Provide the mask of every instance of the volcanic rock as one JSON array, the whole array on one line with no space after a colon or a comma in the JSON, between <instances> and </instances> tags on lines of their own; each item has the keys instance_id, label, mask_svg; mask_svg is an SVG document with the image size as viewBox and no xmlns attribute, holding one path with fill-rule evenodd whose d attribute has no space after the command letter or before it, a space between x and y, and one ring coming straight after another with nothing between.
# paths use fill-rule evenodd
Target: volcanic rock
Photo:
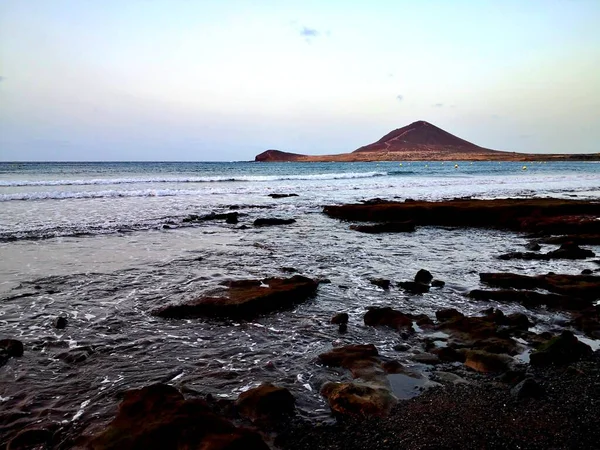
<instances>
[{"instance_id":1,"label":"volcanic rock","mask_svg":"<svg viewBox=\"0 0 600 450\"><path fill-rule=\"evenodd\" d=\"M267 194L272 198L276 199L292 197L297 197L298 195L299 194L291 193L287 194L283 193L274 193L270 194Z\"/></svg>"},{"instance_id":2,"label":"volcanic rock","mask_svg":"<svg viewBox=\"0 0 600 450\"><path fill-rule=\"evenodd\" d=\"M2 339L0 342L0 367L4 365L10 357L19 357L23 355L24 351L24 347L21 341L10 339Z\"/></svg>"},{"instance_id":3,"label":"volcanic rock","mask_svg":"<svg viewBox=\"0 0 600 450\"><path fill-rule=\"evenodd\" d=\"M360 417L369 416L384 416L388 414L397 401L389 389L376 384L375 385L359 382L328 382L321 388L321 393L327 400L331 409L335 415Z\"/></svg>"},{"instance_id":4,"label":"volcanic rock","mask_svg":"<svg viewBox=\"0 0 600 450\"><path fill-rule=\"evenodd\" d=\"M592 350L590 346L580 341L569 330L564 330L561 335L552 338L542 345L534 352L530 356L530 364L536 366L545 366L553 364L560 365L565 365L579 360L584 357L593 354Z\"/></svg>"},{"instance_id":5,"label":"volcanic rock","mask_svg":"<svg viewBox=\"0 0 600 450\"><path fill-rule=\"evenodd\" d=\"M465 355L465 365L473 370L484 373L501 372L508 370L511 359L505 355L495 354L479 350L468 350Z\"/></svg>"},{"instance_id":6,"label":"volcanic rock","mask_svg":"<svg viewBox=\"0 0 600 450\"><path fill-rule=\"evenodd\" d=\"M295 223L297 221L294 219L289 219L269 218L259 218L254 221L253 225L257 227L269 226L284 225Z\"/></svg>"},{"instance_id":7,"label":"volcanic rock","mask_svg":"<svg viewBox=\"0 0 600 450\"><path fill-rule=\"evenodd\" d=\"M430 284L433 279L433 277L430 272L424 269L420 269L417 273L414 278L414 281L417 283L426 284Z\"/></svg>"},{"instance_id":8,"label":"volcanic rock","mask_svg":"<svg viewBox=\"0 0 600 450\"><path fill-rule=\"evenodd\" d=\"M377 278L374 279L370 279L371 284L372 284L381 288L385 290L389 290L391 282L387 279Z\"/></svg>"},{"instance_id":9,"label":"volcanic rock","mask_svg":"<svg viewBox=\"0 0 600 450\"><path fill-rule=\"evenodd\" d=\"M228 420L211 412L208 404L202 400L187 400L173 387L158 383L141 389L127 391L120 405L117 415L104 431L95 436L89 443L89 448L96 450L123 449L171 450L188 449L218 450L239 448L265 450L269 448L256 432L237 427Z\"/></svg>"},{"instance_id":10,"label":"volcanic rock","mask_svg":"<svg viewBox=\"0 0 600 450\"><path fill-rule=\"evenodd\" d=\"M236 402L237 409L241 415L255 422L264 423L277 423L287 419L295 413L295 399L291 393L285 388L279 387L269 383L264 383L259 386L248 390L240 394Z\"/></svg>"},{"instance_id":11,"label":"volcanic rock","mask_svg":"<svg viewBox=\"0 0 600 450\"><path fill-rule=\"evenodd\" d=\"M414 331L413 325L413 319L412 315L406 314L388 307L369 307L367 312L364 317L364 324L370 326L387 326L399 331L403 330Z\"/></svg>"},{"instance_id":12,"label":"volcanic rock","mask_svg":"<svg viewBox=\"0 0 600 450\"><path fill-rule=\"evenodd\" d=\"M306 277L296 275L290 278L267 278L262 280L242 280L229 282L227 288L219 290L210 295L204 296L186 303L166 306L153 312L153 314L160 317L169 318L211 317L243 319L253 317L257 315L288 307L313 297L316 293L318 286L318 282Z\"/></svg>"},{"instance_id":13,"label":"volcanic rock","mask_svg":"<svg viewBox=\"0 0 600 450\"><path fill-rule=\"evenodd\" d=\"M337 314L336 314L331 318L330 323L335 324L347 324L349 319L349 315L346 313L339 313Z\"/></svg>"}]
</instances>

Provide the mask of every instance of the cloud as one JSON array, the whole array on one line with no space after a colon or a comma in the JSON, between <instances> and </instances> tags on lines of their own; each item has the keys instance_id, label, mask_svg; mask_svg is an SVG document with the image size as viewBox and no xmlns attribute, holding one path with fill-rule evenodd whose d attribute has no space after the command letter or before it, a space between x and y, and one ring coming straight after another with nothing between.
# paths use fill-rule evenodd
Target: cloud
<instances>
[{"instance_id":1,"label":"cloud","mask_svg":"<svg viewBox=\"0 0 600 450\"><path fill-rule=\"evenodd\" d=\"M445 105L442 103L437 103L431 106L435 107L442 107Z\"/></svg>"},{"instance_id":2,"label":"cloud","mask_svg":"<svg viewBox=\"0 0 600 450\"><path fill-rule=\"evenodd\" d=\"M404 96L402 95L397 95L396 98L398 101L402 101L404 98Z\"/></svg>"},{"instance_id":3,"label":"cloud","mask_svg":"<svg viewBox=\"0 0 600 450\"><path fill-rule=\"evenodd\" d=\"M300 35L306 38L313 38L319 36L319 31L313 28L308 28L310 27L303 26L300 31Z\"/></svg>"}]
</instances>

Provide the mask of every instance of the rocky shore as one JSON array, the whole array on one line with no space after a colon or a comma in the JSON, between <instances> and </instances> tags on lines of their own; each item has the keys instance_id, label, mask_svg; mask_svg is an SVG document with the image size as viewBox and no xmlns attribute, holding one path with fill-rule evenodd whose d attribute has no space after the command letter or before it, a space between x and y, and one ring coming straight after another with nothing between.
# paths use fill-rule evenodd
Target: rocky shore
<instances>
[{"instance_id":1,"label":"rocky shore","mask_svg":"<svg viewBox=\"0 0 600 450\"><path fill-rule=\"evenodd\" d=\"M335 343L329 350L314 354L313 364L328 369L328 378L315 386L331 410L331 421L304 420L296 412L296 399L287 388L268 382L244 391L236 400L225 400L200 391L184 392L162 382L122 393L119 409L111 422L76 436L62 437L60 427L27 427L7 439L7 449L46 448L137 449L351 449L514 448L527 449L598 448L600 429L596 424L600 405L600 352L596 346L600 337L600 268L583 273L539 273L534 276L508 272L480 272L481 288L466 292L463 300L497 302L476 314L466 314L457 308L439 308L433 316L405 311L394 305L365 305L361 326L377 328L383 334L398 338L398 349L415 348L410 362L382 355L376 342ZM498 255L499 259L524 259L543 262L555 258L574 260L595 258L593 250L578 246L597 245L600 234L600 202L555 199L453 200L441 202L408 201L397 202L375 199L358 204L325 207L324 214L350 223L350 228L358 233L409 233L423 226L496 228L529 235L529 252ZM319 285L329 281L295 275L259 279L231 280L198 297L149 311L158 321L192 320L200 317L210 320L249 320L308 301L318 301ZM416 298L443 292L446 282L423 268L410 280L371 279L372 284L382 290L398 290ZM11 338L0 340L0 366L28 351L27 345ZM554 311L565 318L560 324L543 330L537 327L536 311ZM350 322L347 311L338 311L325 326L337 326L341 335L358 324ZM194 216L192 220L237 220L237 215ZM526 312L505 312L502 305L520 304ZM538 243L559 247L543 254ZM8 423L16 412L0 415ZM55 328L67 327L67 321L56 321Z\"/></svg>"}]
</instances>

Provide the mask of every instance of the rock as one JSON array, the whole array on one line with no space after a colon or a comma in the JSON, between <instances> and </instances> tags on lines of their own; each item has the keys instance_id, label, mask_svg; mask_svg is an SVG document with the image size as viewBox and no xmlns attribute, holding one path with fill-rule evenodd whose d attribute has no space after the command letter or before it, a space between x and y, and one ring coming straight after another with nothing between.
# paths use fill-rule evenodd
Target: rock
<instances>
[{"instance_id":1,"label":"rock","mask_svg":"<svg viewBox=\"0 0 600 450\"><path fill-rule=\"evenodd\" d=\"M433 277L430 272L424 269L420 269L417 273L414 278L415 283L427 284L426 285L430 284L433 279Z\"/></svg>"},{"instance_id":2,"label":"rock","mask_svg":"<svg viewBox=\"0 0 600 450\"><path fill-rule=\"evenodd\" d=\"M94 450L125 449L169 450L188 449L218 450L243 448L248 449L265 450L269 448L257 433L246 429L237 427L228 420L211 412L208 404L202 400L187 400L173 387L161 383L136 390L127 391L119 407L118 413L106 429L90 440L89 447Z\"/></svg>"},{"instance_id":3,"label":"rock","mask_svg":"<svg viewBox=\"0 0 600 450\"><path fill-rule=\"evenodd\" d=\"M440 361L445 362L460 362L465 363L465 353L461 351L457 351L457 350L451 347L440 347L429 350L438 357Z\"/></svg>"},{"instance_id":4,"label":"rock","mask_svg":"<svg viewBox=\"0 0 600 450\"><path fill-rule=\"evenodd\" d=\"M0 339L0 352L4 353L9 357L19 357L23 355L24 351L24 347L23 343L17 340L11 339Z\"/></svg>"},{"instance_id":5,"label":"rock","mask_svg":"<svg viewBox=\"0 0 600 450\"><path fill-rule=\"evenodd\" d=\"M421 327L430 327L434 325L434 323L432 319L428 316L424 314L420 314L418 315L412 315L413 319L418 326Z\"/></svg>"},{"instance_id":6,"label":"rock","mask_svg":"<svg viewBox=\"0 0 600 450\"><path fill-rule=\"evenodd\" d=\"M287 419L295 413L295 399L288 389L276 386L270 383L264 383L259 386L241 393L235 403L240 415L244 416L252 421L267 424L277 423Z\"/></svg>"},{"instance_id":7,"label":"rock","mask_svg":"<svg viewBox=\"0 0 600 450\"><path fill-rule=\"evenodd\" d=\"M445 282L444 281L435 279L435 280L432 281L431 284L432 287L441 288L445 286Z\"/></svg>"},{"instance_id":8,"label":"rock","mask_svg":"<svg viewBox=\"0 0 600 450\"><path fill-rule=\"evenodd\" d=\"M268 194L271 198L278 199L283 198L294 197L298 197L298 194L292 193L288 194L280 193L271 193L273 194Z\"/></svg>"},{"instance_id":9,"label":"rock","mask_svg":"<svg viewBox=\"0 0 600 450\"><path fill-rule=\"evenodd\" d=\"M326 206L323 211L328 216L342 220L370 222L391 222L412 221L417 226L484 227L532 232L542 234L581 234L598 233L598 224L596 217L600 216L600 203L593 201L543 198L533 199L496 199L488 200L458 199L443 201L387 202L372 204L354 204Z\"/></svg>"},{"instance_id":10,"label":"rock","mask_svg":"<svg viewBox=\"0 0 600 450\"><path fill-rule=\"evenodd\" d=\"M399 282L397 285L406 291L413 294L421 294L429 292L430 286L427 284L418 283L413 281L408 281L404 282Z\"/></svg>"},{"instance_id":11,"label":"rock","mask_svg":"<svg viewBox=\"0 0 600 450\"><path fill-rule=\"evenodd\" d=\"M414 331L413 325L413 318L412 316L393 309L389 307L369 307L367 312L364 317L364 324L370 326L387 326L397 330L405 330Z\"/></svg>"},{"instance_id":12,"label":"rock","mask_svg":"<svg viewBox=\"0 0 600 450\"><path fill-rule=\"evenodd\" d=\"M377 349L374 345L370 344L361 345L360 343L355 345L350 345L334 348L328 352L320 354L318 357L319 362L327 366L338 367L342 367L347 369L351 369L355 367L364 365L364 361L371 363L378 361L378 353Z\"/></svg>"},{"instance_id":13,"label":"rock","mask_svg":"<svg viewBox=\"0 0 600 450\"><path fill-rule=\"evenodd\" d=\"M589 275L593 274L593 271L590 269L585 269L581 271L581 274L584 275Z\"/></svg>"},{"instance_id":14,"label":"rock","mask_svg":"<svg viewBox=\"0 0 600 450\"><path fill-rule=\"evenodd\" d=\"M380 224L372 225L354 225L350 226L351 230L372 234L387 233L412 232L415 230L415 226L413 222L408 221L406 222L388 222Z\"/></svg>"},{"instance_id":15,"label":"rock","mask_svg":"<svg viewBox=\"0 0 600 450\"><path fill-rule=\"evenodd\" d=\"M449 309L444 309L436 311L436 317L438 321L442 322L458 318L465 317L462 313L453 308L447 308Z\"/></svg>"},{"instance_id":16,"label":"rock","mask_svg":"<svg viewBox=\"0 0 600 450\"><path fill-rule=\"evenodd\" d=\"M440 358L436 355L431 353L420 353L412 356L411 357L412 360L418 363L429 365L433 365L440 364L441 362Z\"/></svg>"},{"instance_id":17,"label":"rock","mask_svg":"<svg viewBox=\"0 0 600 450\"><path fill-rule=\"evenodd\" d=\"M528 308L533 309L542 306L546 306L552 309L569 310L580 310L590 307L590 301L571 296L558 294L544 293L528 290L517 291L510 289L501 289L499 290L474 290L469 293L469 297L479 300L491 300L504 303L513 302L518 303Z\"/></svg>"},{"instance_id":18,"label":"rock","mask_svg":"<svg viewBox=\"0 0 600 450\"><path fill-rule=\"evenodd\" d=\"M192 214L182 220L184 223L217 220L224 220L228 223L238 223L239 212L224 213L218 214L213 212L209 214L201 216Z\"/></svg>"},{"instance_id":19,"label":"rock","mask_svg":"<svg viewBox=\"0 0 600 450\"><path fill-rule=\"evenodd\" d=\"M333 413L337 415L358 417L373 416L386 416L397 402L397 400L392 394L389 389L377 385L373 385L365 383L351 382L338 383L336 382L329 382L324 385L321 390L321 394L326 398Z\"/></svg>"},{"instance_id":20,"label":"rock","mask_svg":"<svg viewBox=\"0 0 600 450\"><path fill-rule=\"evenodd\" d=\"M552 251L546 254L552 259L585 259L589 257L593 257L596 255L593 251L586 249L581 249L577 244L570 242L561 245L559 249Z\"/></svg>"},{"instance_id":21,"label":"rock","mask_svg":"<svg viewBox=\"0 0 600 450\"><path fill-rule=\"evenodd\" d=\"M58 317L57 317L54 322L54 327L57 329L62 329L66 328L68 321L69 320L65 317L62 316Z\"/></svg>"},{"instance_id":22,"label":"rock","mask_svg":"<svg viewBox=\"0 0 600 450\"><path fill-rule=\"evenodd\" d=\"M56 355L56 358L61 360L69 364L76 364L84 361L90 357L94 352L94 348L90 346L83 346L81 347L76 347L63 352Z\"/></svg>"},{"instance_id":23,"label":"rock","mask_svg":"<svg viewBox=\"0 0 600 450\"><path fill-rule=\"evenodd\" d=\"M282 267L279 269L283 272L288 273L296 273L299 271L295 268L291 267Z\"/></svg>"},{"instance_id":24,"label":"rock","mask_svg":"<svg viewBox=\"0 0 600 450\"><path fill-rule=\"evenodd\" d=\"M437 379L443 383L450 384L471 384L467 380L453 373L441 371L437 371L433 373Z\"/></svg>"},{"instance_id":25,"label":"rock","mask_svg":"<svg viewBox=\"0 0 600 450\"><path fill-rule=\"evenodd\" d=\"M243 280L230 282L225 290L221 289L210 295L204 296L186 303L166 306L153 312L157 316L167 318L211 317L245 319L276 310L289 307L297 303L307 300L315 295L318 287L318 282L306 277L296 275L290 278L268 278L261 280Z\"/></svg>"},{"instance_id":26,"label":"rock","mask_svg":"<svg viewBox=\"0 0 600 450\"><path fill-rule=\"evenodd\" d=\"M391 282L387 279L377 278L374 279L370 279L371 284L372 284L381 288L385 290L389 290Z\"/></svg>"},{"instance_id":27,"label":"rock","mask_svg":"<svg viewBox=\"0 0 600 450\"><path fill-rule=\"evenodd\" d=\"M254 221L253 225L257 227L267 226L284 225L295 223L297 221L294 219L289 219L269 218L259 218Z\"/></svg>"},{"instance_id":28,"label":"rock","mask_svg":"<svg viewBox=\"0 0 600 450\"><path fill-rule=\"evenodd\" d=\"M541 250L541 247L539 243L537 242L531 242L526 245L526 248L531 251L537 251Z\"/></svg>"},{"instance_id":29,"label":"rock","mask_svg":"<svg viewBox=\"0 0 600 450\"><path fill-rule=\"evenodd\" d=\"M544 393L543 389L534 379L530 378L526 378L511 389L511 394L519 399L532 398L538 398L542 397Z\"/></svg>"},{"instance_id":30,"label":"rock","mask_svg":"<svg viewBox=\"0 0 600 450\"><path fill-rule=\"evenodd\" d=\"M486 373L495 373L504 372L509 369L509 364L511 360L508 356L495 354L480 350L468 350L465 355L465 365L470 368L476 371Z\"/></svg>"},{"instance_id":31,"label":"rock","mask_svg":"<svg viewBox=\"0 0 600 450\"><path fill-rule=\"evenodd\" d=\"M560 365L566 365L579 360L584 357L591 355L593 353L590 346L580 341L569 330L564 330L561 335L554 337L543 344L534 352L530 356L530 364L534 366L545 366L553 364Z\"/></svg>"},{"instance_id":32,"label":"rock","mask_svg":"<svg viewBox=\"0 0 600 450\"><path fill-rule=\"evenodd\" d=\"M349 319L349 315L346 313L339 313L337 314L336 314L331 318L330 323L335 324L347 324Z\"/></svg>"},{"instance_id":33,"label":"rock","mask_svg":"<svg viewBox=\"0 0 600 450\"><path fill-rule=\"evenodd\" d=\"M393 348L394 350L399 351L407 351L411 349L410 345L402 343L398 344L395 344Z\"/></svg>"},{"instance_id":34,"label":"rock","mask_svg":"<svg viewBox=\"0 0 600 450\"><path fill-rule=\"evenodd\" d=\"M340 323L338 327L338 332L343 334L347 332L347 323Z\"/></svg>"},{"instance_id":35,"label":"rock","mask_svg":"<svg viewBox=\"0 0 600 450\"><path fill-rule=\"evenodd\" d=\"M550 273L546 275L532 276L521 275L509 273L480 273L480 278L482 282L491 286L502 288L524 289L527 290L544 289L549 291L555 293L587 300L596 300L600 291L600 277L589 275L570 275Z\"/></svg>"}]
</instances>

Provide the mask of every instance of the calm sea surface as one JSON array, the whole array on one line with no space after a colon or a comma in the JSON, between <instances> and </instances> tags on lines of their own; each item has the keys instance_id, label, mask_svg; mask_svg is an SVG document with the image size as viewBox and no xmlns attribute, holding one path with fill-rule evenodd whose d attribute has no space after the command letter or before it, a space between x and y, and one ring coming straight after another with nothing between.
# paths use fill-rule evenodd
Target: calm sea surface
<instances>
[{"instance_id":1,"label":"calm sea surface","mask_svg":"<svg viewBox=\"0 0 600 450\"><path fill-rule=\"evenodd\" d=\"M436 309L452 306L472 314L495 304L470 300L463 294L479 285L479 271L557 272L574 273L598 267L592 261L501 261L497 254L524 249L525 236L493 230L422 228L411 234L363 235L322 214L323 205L358 201L376 197L403 200L407 198L434 200L468 196L483 198L527 196L600 199L600 163L421 162L347 163L0 163L0 338L11 337L25 342L25 356L11 359L0 371L0 444L21 428L35 424L54 427L64 439L82 432L89 433L113 417L121 390L161 381L171 383L186 392L201 392L231 398L265 380L287 386L298 399L300 411L308 417L326 417L329 411L317 392L324 380L340 380L340 375L315 363L315 357L335 344L372 343L384 354L419 370L424 368L410 362L410 354L422 350L417 339L406 353L392 350L403 339L392 331L365 327L361 321L367 305L390 305L407 312L422 312L433 315ZM329 278L333 283L320 286L318 297L291 310L240 323L197 320L164 320L149 315L157 306L191 299L225 280L287 275L281 269L291 267L306 276ZM409 296L394 287L388 293L370 284L369 279L378 276L396 281L411 279L421 267L447 283L444 288L422 296ZM190 224L183 221L188 215L230 211L233 207L242 214L236 226L217 221ZM295 218L295 225L256 229L250 225L258 217ZM342 336L328 322L333 312L350 312L349 332ZM558 313L537 311L538 329L549 329L564 319ZM56 330L51 323L61 314L70 320L66 330ZM269 193L295 193L299 196L273 200ZM505 312L521 310L518 305L502 305Z\"/></svg>"}]
</instances>

